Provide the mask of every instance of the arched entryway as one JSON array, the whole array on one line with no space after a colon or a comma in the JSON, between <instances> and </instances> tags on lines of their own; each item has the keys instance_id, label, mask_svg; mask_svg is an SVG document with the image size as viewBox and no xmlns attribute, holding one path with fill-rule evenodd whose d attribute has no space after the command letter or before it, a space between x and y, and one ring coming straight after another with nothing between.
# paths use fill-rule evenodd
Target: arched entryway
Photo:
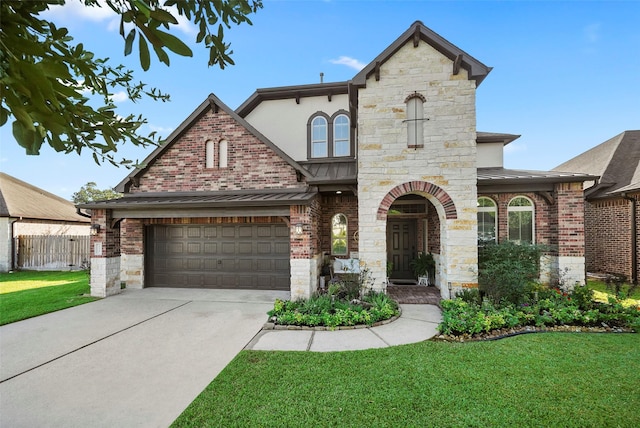
<instances>
[{"instance_id":1,"label":"arched entryway","mask_svg":"<svg viewBox=\"0 0 640 428\"><path fill-rule=\"evenodd\" d=\"M417 279L410 263L422 252L432 253L439 268L442 264L445 253L443 242L446 237L444 230L447 219L457 219L456 206L447 193L436 185L426 182L410 182L394 187L384 198L377 212L378 220L386 221L386 246L388 273L394 283L413 283ZM434 285L439 286L440 271L438 268L434 279Z\"/></svg>"}]
</instances>

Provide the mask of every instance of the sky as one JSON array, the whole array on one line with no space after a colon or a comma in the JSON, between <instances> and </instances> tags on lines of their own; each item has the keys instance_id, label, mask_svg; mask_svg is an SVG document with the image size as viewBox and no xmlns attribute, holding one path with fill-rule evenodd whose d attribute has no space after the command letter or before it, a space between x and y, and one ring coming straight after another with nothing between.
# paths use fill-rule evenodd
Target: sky
<instances>
[{"instance_id":1,"label":"sky","mask_svg":"<svg viewBox=\"0 0 640 428\"><path fill-rule=\"evenodd\" d=\"M416 19L493 70L477 89L477 130L517 134L521 138L505 147L504 164L507 169L548 170L625 131L640 127L640 1L518 1L264 0L264 7L251 17L253 25L235 26L225 32L225 41L231 44L235 65L223 69L207 66L208 50L195 43L196 29L185 22L173 33L192 46L195 55L190 58L171 56L171 66L167 67L153 58L150 71L142 72L136 50L131 56L124 56L124 42L118 32L119 19L106 8L86 8L77 0L67 0L67 5L46 13L58 26L68 28L71 35L99 57L105 57L134 71L137 79L172 95L169 103L146 100L134 104L122 94L114 94L121 115L142 114L149 120L142 130L144 135L153 130L166 137L212 92L234 110L258 88L319 83L321 71L325 82L347 81L401 35ZM38 156L27 156L12 137L11 118L0 130L0 171L67 199L88 182L95 182L100 189L115 187L131 171L106 164L96 165L89 151L81 155L57 153L45 145ZM124 144L116 156L142 161L153 149Z\"/></svg>"}]
</instances>

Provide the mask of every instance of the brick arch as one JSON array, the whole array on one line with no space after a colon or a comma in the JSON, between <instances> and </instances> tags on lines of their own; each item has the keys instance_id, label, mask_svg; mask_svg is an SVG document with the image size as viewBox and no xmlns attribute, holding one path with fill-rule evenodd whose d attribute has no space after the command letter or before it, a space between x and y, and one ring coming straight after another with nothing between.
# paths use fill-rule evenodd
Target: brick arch
<instances>
[{"instance_id":1,"label":"brick arch","mask_svg":"<svg viewBox=\"0 0 640 428\"><path fill-rule=\"evenodd\" d=\"M445 191L435 184L419 181L412 181L397 186L390 190L383 199L377 211L377 220L386 220L388 211L395 200L401 196L409 193L413 193L417 192L430 194L438 200L444 209L446 219L457 219L457 213L455 205L452 199Z\"/></svg>"}]
</instances>

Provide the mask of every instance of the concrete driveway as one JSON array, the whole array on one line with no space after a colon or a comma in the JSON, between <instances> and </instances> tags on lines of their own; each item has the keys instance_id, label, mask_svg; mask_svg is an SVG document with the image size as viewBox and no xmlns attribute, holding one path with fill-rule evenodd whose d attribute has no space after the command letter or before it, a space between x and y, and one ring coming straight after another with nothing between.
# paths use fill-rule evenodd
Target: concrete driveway
<instances>
[{"instance_id":1,"label":"concrete driveway","mask_svg":"<svg viewBox=\"0 0 640 428\"><path fill-rule=\"evenodd\" d=\"M288 298L289 292L255 291L161 289L125 290L122 294L87 304L0 327L0 427L167 427L186 407L260 330L266 319L266 314L276 298Z\"/></svg>"}]
</instances>

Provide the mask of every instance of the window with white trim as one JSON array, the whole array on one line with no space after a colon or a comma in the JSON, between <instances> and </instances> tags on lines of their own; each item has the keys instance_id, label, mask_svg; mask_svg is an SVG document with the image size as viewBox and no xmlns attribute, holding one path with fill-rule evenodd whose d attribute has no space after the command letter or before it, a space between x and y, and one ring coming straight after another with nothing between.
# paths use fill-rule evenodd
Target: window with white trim
<instances>
[{"instance_id":1,"label":"window with white trim","mask_svg":"<svg viewBox=\"0 0 640 428\"><path fill-rule=\"evenodd\" d=\"M321 116L316 116L311 123L311 157L316 158L328 157L328 131L327 120Z\"/></svg>"},{"instance_id":2,"label":"window with white trim","mask_svg":"<svg viewBox=\"0 0 640 428\"><path fill-rule=\"evenodd\" d=\"M535 215L534 204L529 198L522 196L517 196L510 201L507 208L508 216L508 239L518 243L527 243L531 244L535 243L535 232L534 228L535 224Z\"/></svg>"},{"instance_id":3,"label":"window with white trim","mask_svg":"<svg viewBox=\"0 0 640 428\"><path fill-rule=\"evenodd\" d=\"M333 157L350 156L350 132L349 119L346 114L340 114L333 120Z\"/></svg>"},{"instance_id":4,"label":"window with white trim","mask_svg":"<svg viewBox=\"0 0 640 428\"><path fill-rule=\"evenodd\" d=\"M480 243L497 242L497 205L493 200L487 197L478 197L477 204L478 242Z\"/></svg>"}]
</instances>

